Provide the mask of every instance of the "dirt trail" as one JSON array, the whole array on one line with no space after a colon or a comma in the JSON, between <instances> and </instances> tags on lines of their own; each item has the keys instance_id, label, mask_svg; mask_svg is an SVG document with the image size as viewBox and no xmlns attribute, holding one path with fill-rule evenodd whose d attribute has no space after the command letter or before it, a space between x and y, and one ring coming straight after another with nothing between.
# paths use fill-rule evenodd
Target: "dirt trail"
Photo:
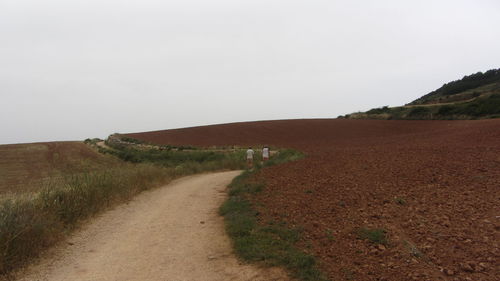
<instances>
[{"instance_id":1,"label":"dirt trail","mask_svg":"<svg viewBox=\"0 0 500 281\"><path fill-rule=\"evenodd\" d=\"M65 245L55 249L43 260L27 269L18 280L70 280L74 281L83 280L102 281L114 280L127 281L136 280L163 281L200 280L204 281L217 280L288 280L285 273L278 269L265 269L242 264L233 255L230 241L224 231L223 219L217 214L218 208L226 197L225 188L239 172L235 171L191 176L177 180L164 187L143 193L127 204L121 205L97 218L70 237Z\"/></svg>"}]
</instances>

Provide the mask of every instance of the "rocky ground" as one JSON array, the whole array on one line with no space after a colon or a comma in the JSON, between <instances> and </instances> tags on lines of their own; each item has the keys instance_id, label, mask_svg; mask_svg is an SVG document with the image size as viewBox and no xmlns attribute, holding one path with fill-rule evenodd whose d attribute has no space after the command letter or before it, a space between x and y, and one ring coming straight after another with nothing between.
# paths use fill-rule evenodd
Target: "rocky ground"
<instances>
[{"instance_id":1,"label":"rocky ground","mask_svg":"<svg viewBox=\"0 0 500 281\"><path fill-rule=\"evenodd\" d=\"M291 120L241 123L134 134L129 136L161 144L210 146L215 145L253 145L264 144L298 149L306 153L306 157L298 161L262 170L258 176L267 183L267 188L255 198L261 214L261 222L280 221L303 230L300 247L318 257L322 269L334 280L497 280L500 275L500 120L460 121L387 121L365 120ZM383 229L387 237L387 243L373 243L358 236L360 229Z\"/></svg>"}]
</instances>

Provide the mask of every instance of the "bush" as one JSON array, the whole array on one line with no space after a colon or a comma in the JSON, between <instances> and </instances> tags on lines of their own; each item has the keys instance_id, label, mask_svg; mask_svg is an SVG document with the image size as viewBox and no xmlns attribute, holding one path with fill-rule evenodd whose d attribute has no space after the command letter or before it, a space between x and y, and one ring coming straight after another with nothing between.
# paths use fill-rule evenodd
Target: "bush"
<instances>
[{"instance_id":1,"label":"bush","mask_svg":"<svg viewBox=\"0 0 500 281\"><path fill-rule=\"evenodd\" d=\"M365 113L369 114L377 114L390 113L391 109L387 106L386 106L379 108L375 108L370 110Z\"/></svg>"},{"instance_id":2,"label":"bush","mask_svg":"<svg viewBox=\"0 0 500 281\"><path fill-rule=\"evenodd\" d=\"M86 144L95 145L99 142L103 140L99 139L100 138L94 138L92 139L88 138L84 140L85 145Z\"/></svg>"},{"instance_id":3,"label":"bush","mask_svg":"<svg viewBox=\"0 0 500 281\"><path fill-rule=\"evenodd\" d=\"M439 115L448 115L453 114L454 108L453 106L449 105L445 105L440 107L437 113Z\"/></svg>"},{"instance_id":4,"label":"bush","mask_svg":"<svg viewBox=\"0 0 500 281\"><path fill-rule=\"evenodd\" d=\"M430 108L423 106L420 106L412 108L408 114L408 117L416 118L427 117L431 112Z\"/></svg>"}]
</instances>

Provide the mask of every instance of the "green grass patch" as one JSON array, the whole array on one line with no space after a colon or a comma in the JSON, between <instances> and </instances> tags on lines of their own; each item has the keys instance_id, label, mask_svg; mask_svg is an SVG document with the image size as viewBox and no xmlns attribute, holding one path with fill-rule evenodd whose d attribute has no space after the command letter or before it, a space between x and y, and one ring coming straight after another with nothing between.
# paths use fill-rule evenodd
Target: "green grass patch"
<instances>
[{"instance_id":1,"label":"green grass patch","mask_svg":"<svg viewBox=\"0 0 500 281\"><path fill-rule=\"evenodd\" d=\"M246 171L239 176L237 176L229 186L229 197L225 203L221 206L219 212L225 218L226 230L228 234L232 239L235 251L238 256L244 260L252 262L257 262L271 266L284 266L297 278L301 280L327 280L320 272L317 268L315 260L313 256L307 254L295 247L295 243L299 240L300 232L298 229L290 229L283 223L270 223L266 225L262 225L257 222L258 213L253 209L249 197L256 193L260 192L264 187L262 183L256 183L251 177L255 171ZM292 150L284 150L263 165L266 166L278 164L302 157L302 155Z\"/></svg>"},{"instance_id":2,"label":"green grass patch","mask_svg":"<svg viewBox=\"0 0 500 281\"><path fill-rule=\"evenodd\" d=\"M407 203L405 199L401 197L396 197L395 199L394 197L394 202L397 204L402 205L406 205L406 203Z\"/></svg>"},{"instance_id":3,"label":"green grass patch","mask_svg":"<svg viewBox=\"0 0 500 281\"><path fill-rule=\"evenodd\" d=\"M333 231L331 229L327 229L326 232L326 236L329 241L334 242L335 240L335 236L334 238Z\"/></svg>"},{"instance_id":4,"label":"green grass patch","mask_svg":"<svg viewBox=\"0 0 500 281\"><path fill-rule=\"evenodd\" d=\"M367 240L373 243L387 245L388 241L386 235L386 230L382 229L361 228L356 230L356 235L357 233L358 238Z\"/></svg>"},{"instance_id":5,"label":"green grass patch","mask_svg":"<svg viewBox=\"0 0 500 281\"><path fill-rule=\"evenodd\" d=\"M188 150L184 149L174 148L167 146L150 146L150 148L144 149L139 146L127 146L110 143L108 144L113 149L99 148L99 152L113 155L124 161L135 163L150 163L166 167L172 167L180 169L192 169L192 173L196 173L208 171L223 170L231 170L244 169L246 165L245 162L245 150L235 150L231 149L225 150L212 150L192 149Z\"/></svg>"},{"instance_id":6,"label":"green grass patch","mask_svg":"<svg viewBox=\"0 0 500 281\"><path fill-rule=\"evenodd\" d=\"M283 149L278 151L277 155L271 158L266 162L265 162L263 166L266 167L281 164L287 162L295 161L300 159L304 157L304 154L295 150L289 149Z\"/></svg>"}]
</instances>

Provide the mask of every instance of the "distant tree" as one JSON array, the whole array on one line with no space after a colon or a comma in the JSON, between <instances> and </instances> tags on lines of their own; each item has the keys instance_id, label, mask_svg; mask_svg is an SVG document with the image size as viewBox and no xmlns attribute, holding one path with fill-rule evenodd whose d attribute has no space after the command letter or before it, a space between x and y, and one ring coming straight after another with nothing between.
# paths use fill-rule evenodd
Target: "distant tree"
<instances>
[{"instance_id":1,"label":"distant tree","mask_svg":"<svg viewBox=\"0 0 500 281\"><path fill-rule=\"evenodd\" d=\"M425 101L431 100L435 97L441 96L444 97L461 93L461 92L472 89L489 84L493 83L500 82L500 68L498 69L492 69L485 72L479 72L463 77L462 79L453 81L445 84L438 89L418 99L410 104L414 104L425 103Z\"/></svg>"}]
</instances>

